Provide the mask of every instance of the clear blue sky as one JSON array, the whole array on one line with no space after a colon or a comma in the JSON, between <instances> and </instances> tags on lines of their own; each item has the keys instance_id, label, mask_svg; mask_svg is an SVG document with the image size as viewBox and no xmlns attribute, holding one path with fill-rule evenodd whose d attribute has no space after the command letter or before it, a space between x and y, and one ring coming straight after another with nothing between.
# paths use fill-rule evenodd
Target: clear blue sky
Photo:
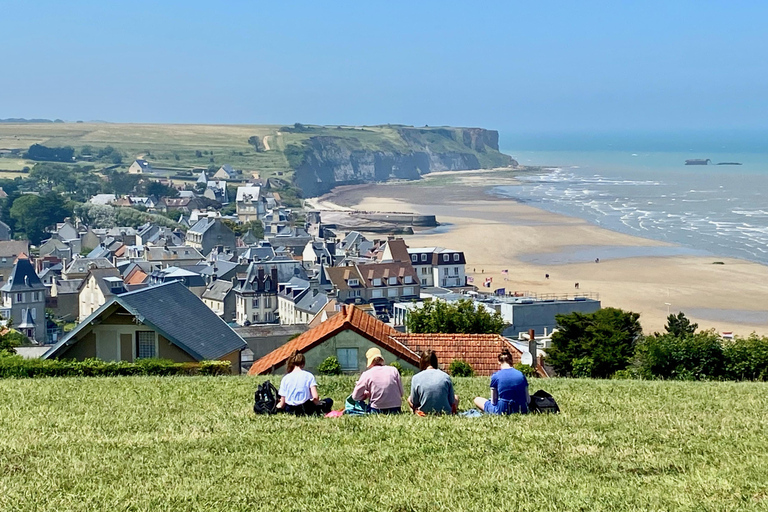
<instances>
[{"instance_id":1,"label":"clear blue sky","mask_svg":"<svg viewBox=\"0 0 768 512\"><path fill-rule=\"evenodd\" d=\"M373 2L137 1L0 1L0 117L35 117L129 122L374 124L383 123L479 126L505 131L768 128L768 1L751 1L457 2L443 1Z\"/></svg>"}]
</instances>

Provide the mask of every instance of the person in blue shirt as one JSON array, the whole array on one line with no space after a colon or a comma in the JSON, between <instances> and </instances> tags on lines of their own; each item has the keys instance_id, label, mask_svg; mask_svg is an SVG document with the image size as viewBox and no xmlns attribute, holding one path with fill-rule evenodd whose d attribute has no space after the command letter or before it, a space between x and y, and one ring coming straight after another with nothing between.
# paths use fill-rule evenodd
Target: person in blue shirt
<instances>
[{"instance_id":1,"label":"person in blue shirt","mask_svg":"<svg viewBox=\"0 0 768 512\"><path fill-rule=\"evenodd\" d=\"M513 367L513 357L508 349L503 349L498 358L501 369L491 376L491 398L475 397L474 404L484 413L499 415L519 413L523 414L528 412L528 404L530 400L527 379L521 372Z\"/></svg>"}]
</instances>

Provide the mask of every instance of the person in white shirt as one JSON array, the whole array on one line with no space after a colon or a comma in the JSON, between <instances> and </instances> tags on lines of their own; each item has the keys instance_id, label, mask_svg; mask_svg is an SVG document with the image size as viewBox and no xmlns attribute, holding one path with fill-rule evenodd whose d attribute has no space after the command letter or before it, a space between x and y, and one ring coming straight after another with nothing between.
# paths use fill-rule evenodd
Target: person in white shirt
<instances>
[{"instance_id":1,"label":"person in white shirt","mask_svg":"<svg viewBox=\"0 0 768 512\"><path fill-rule=\"evenodd\" d=\"M331 411L333 404L333 400L329 398L319 399L316 380L313 374L304 370L305 362L305 356L300 353L294 353L287 361L286 375L281 379L278 393L281 399L277 405L278 410L298 415L304 415L323 414Z\"/></svg>"}]
</instances>

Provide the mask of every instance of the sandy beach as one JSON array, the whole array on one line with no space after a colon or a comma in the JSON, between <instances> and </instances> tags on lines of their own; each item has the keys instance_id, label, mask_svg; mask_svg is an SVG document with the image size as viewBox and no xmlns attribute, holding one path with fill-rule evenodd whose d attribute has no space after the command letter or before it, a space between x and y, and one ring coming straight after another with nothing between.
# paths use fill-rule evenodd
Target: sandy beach
<instances>
[{"instance_id":1,"label":"sandy beach","mask_svg":"<svg viewBox=\"0 0 768 512\"><path fill-rule=\"evenodd\" d=\"M598 294L604 308L610 306L638 312L645 332L663 331L667 313L682 311L703 329L713 328L720 332L731 331L739 335L768 334L768 266L732 258L701 256L684 247L619 233L598 227L579 219L551 213L507 199L497 198L486 193L492 186L514 182L514 171L472 171L457 173L435 173L418 182L375 184L339 188L319 199L320 204L332 207L350 207L362 210L411 212L436 215L441 227L404 237L410 246L440 246L464 251L467 259L467 274L473 276L478 287L487 276L493 278L493 288L541 294Z\"/></svg>"}]
</instances>

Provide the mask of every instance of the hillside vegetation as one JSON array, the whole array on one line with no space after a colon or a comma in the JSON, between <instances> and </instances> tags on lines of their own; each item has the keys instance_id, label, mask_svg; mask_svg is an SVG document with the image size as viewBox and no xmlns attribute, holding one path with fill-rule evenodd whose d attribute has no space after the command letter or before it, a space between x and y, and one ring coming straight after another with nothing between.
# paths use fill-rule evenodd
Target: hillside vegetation
<instances>
[{"instance_id":1,"label":"hillside vegetation","mask_svg":"<svg viewBox=\"0 0 768 512\"><path fill-rule=\"evenodd\" d=\"M254 390L260 380L244 377L121 377L0 380L0 509L21 511L212 510L762 510L768 508L768 385L761 383L674 382L571 379L533 380L532 389L543 388L556 396L563 410L562 415L470 418L366 417L321 418L257 417L251 411ZM352 388L352 377L320 377L320 394L341 401ZM488 378L454 379L464 409L474 395L487 394Z\"/></svg>"},{"instance_id":2,"label":"hillside vegetation","mask_svg":"<svg viewBox=\"0 0 768 512\"><path fill-rule=\"evenodd\" d=\"M262 178L277 177L293 182L310 194L320 193L342 183L384 180L394 178L414 179L430 171L502 167L515 164L511 158L498 152L498 132L476 128L425 127L421 128L395 125L357 127L343 126L330 127L303 125L180 125L81 123L0 123L0 151L16 150L0 159L0 175L11 178L35 164L31 159L25 159L23 153L36 144L49 148L72 148L78 162L94 164L98 170L109 168L125 169L137 158L144 158L154 167L175 176L182 172L216 168L226 163L244 171L246 179L256 175ZM93 158L106 152L109 158Z\"/></svg>"}]
</instances>

